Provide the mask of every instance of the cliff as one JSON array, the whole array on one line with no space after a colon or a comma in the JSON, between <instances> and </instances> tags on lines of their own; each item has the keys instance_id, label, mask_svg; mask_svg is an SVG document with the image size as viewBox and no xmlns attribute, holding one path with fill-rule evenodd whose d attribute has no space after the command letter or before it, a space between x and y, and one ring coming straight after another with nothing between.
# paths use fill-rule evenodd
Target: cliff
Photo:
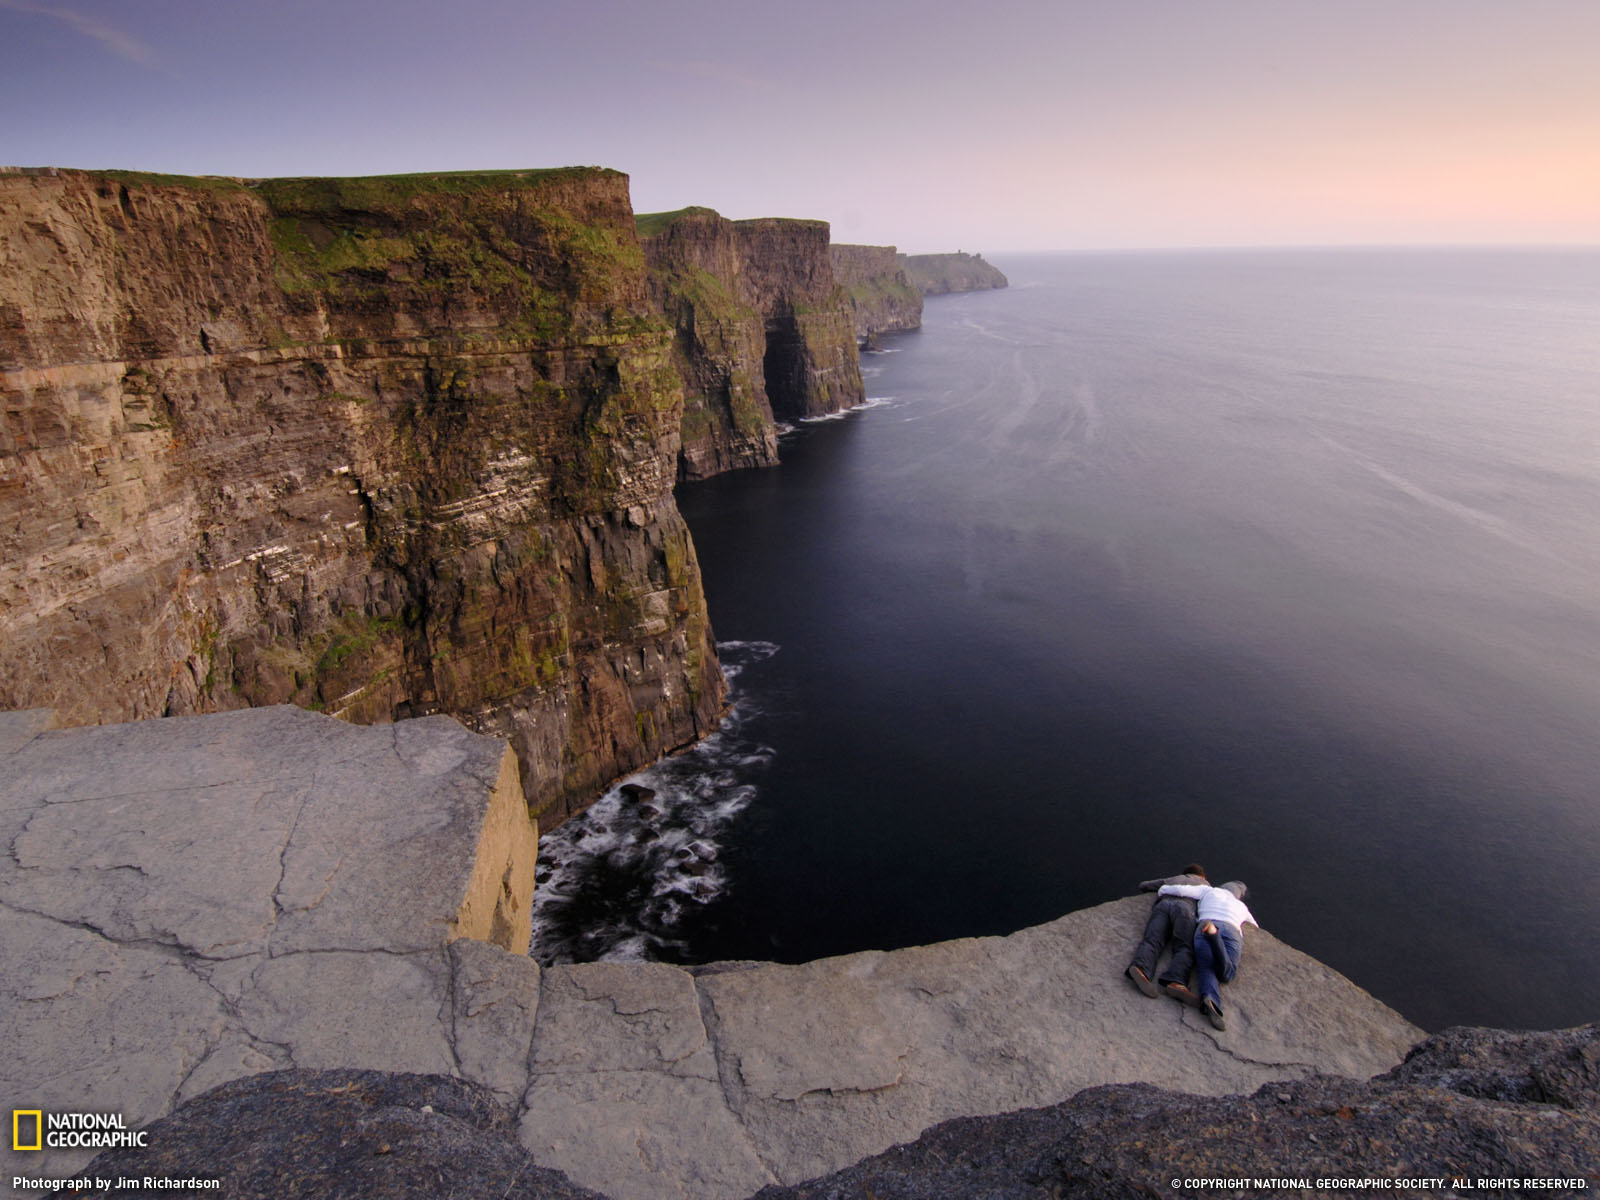
<instances>
[{"instance_id":1,"label":"cliff","mask_svg":"<svg viewBox=\"0 0 1600 1200\"><path fill-rule=\"evenodd\" d=\"M291 702L363 722L441 711L512 739L529 804L556 821L609 781L710 730L724 696L690 536L672 501L683 407L670 327L651 306L624 176L599 168L366 179L239 181L75 172L0 176L0 706L53 706L72 724Z\"/></svg>"},{"instance_id":2,"label":"cliff","mask_svg":"<svg viewBox=\"0 0 1600 1200\"><path fill-rule=\"evenodd\" d=\"M894 247L832 244L830 251L835 277L849 298L855 335L863 345L870 345L878 333L920 329L923 303L921 291L912 285Z\"/></svg>"},{"instance_id":3,"label":"cliff","mask_svg":"<svg viewBox=\"0 0 1600 1200\"><path fill-rule=\"evenodd\" d=\"M1062 1102L1087 1086L1144 1081L1220 1097L1328 1071L1359 1079L1394 1066L1421 1032L1340 975L1252 929L1245 968L1230 989L1228 1033L1218 1034L1191 1008L1138 994L1120 974L1149 910L1149 897L1123 899L1014 934L796 964L591 963L543 968L511 950L528 938L528 844L503 743L438 716L365 729L284 706L195 717L51 731L37 714L0 714L0 832L10 852L0 856L0 1035L18 1051L0 1065L2 1089L38 1109L123 1111L134 1124L152 1121L212 1087L273 1069L389 1071L455 1076L487 1089L514 1113L518 1139L538 1162L619 1200L681 1196L728 1200L773 1183L794 1185L910 1139L938 1120Z\"/></svg>"},{"instance_id":4,"label":"cliff","mask_svg":"<svg viewBox=\"0 0 1600 1200\"><path fill-rule=\"evenodd\" d=\"M680 478L697 479L740 468L772 466L778 462L776 428L765 379L766 328L761 304L742 284L742 252L732 224L709 209L695 208L638 218L652 298L674 328L674 362L684 381L685 396L681 428Z\"/></svg>"},{"instance_id":5,"label":"cliff","mask_svg":"<svg viewBox=\"0 0 1600 1200\"><path fill-rule=\"evenodd\" d=\"M865 397L846 296L834 278L828 250L830 227L821 221L769 218L733 222L743 264L741 282L761 308L766 334L763 370L774 415L780 420L793 420L835 413L862 403Z\"/></svg>"},{"instance_id":6,"label":"cliff","mask_svg":"<svg viewBox=\"0 0 1600 1200\"><path fill-rule=\"evenodd\" d=\"M685 381L680 474L696 479L739 467L772 465L777 459L775 423L840 411L864 400L855 340L851 333L848 296L833 277L826 222L780 219L730 222L710 209L694 208L638 217L653 300L675 329L674 362Z\"/></svg>"},{"instance_id":7,"label":"cliff","mask_svg":"<svg viewBox=\"0 0 1600 1200\"><path fill-rule=\"evenodd\" d=\"M1423 1033L1354 984L1262 931L1250 930L1243 969L1229 988L1229 1030L1218 1033L1188 1007L1139 995L1121 975L1151 900L1132 896L1012 934L795 964L598 963L541 968L525 956L530 833L505 745L438 716L365 729L285 706L180 719L61 730L42 712L1 714L0 883L0 1032L13 1053L0 1063L3 1091L42 1112L113 1111L151 1132L147 1150L0 1150L9 1178L90 1168L100 1176L221 1176L227 1196L611 1195L613 1200L781 1196L1117 1196L1165 1190L1170 1177L1591 1177L1600 1140L1600 1026L1546 1035L1453 1030L1410 1050Z\"/></svg>"},{"instance_id":8,"label":"cliff","mask_svg":"<svg viewBox=\"0 0 1600 1200\"><path fill-rule=\"evenodd\" d=\"M1008 287L1008 281L1004 275L980 256L959 252L951 254L932 254L900 256L908 278L925 296Z\"/></svg>"}]
</instances>

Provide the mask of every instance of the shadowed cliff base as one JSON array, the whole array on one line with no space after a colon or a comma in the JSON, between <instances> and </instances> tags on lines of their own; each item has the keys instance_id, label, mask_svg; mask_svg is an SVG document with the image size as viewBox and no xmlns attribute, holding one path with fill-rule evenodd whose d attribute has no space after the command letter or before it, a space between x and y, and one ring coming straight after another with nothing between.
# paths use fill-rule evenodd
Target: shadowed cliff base
<instances>
[{"instance_id":1,"label":"shadowed cliff base","mask_svg":"<svg viewBox=\"0 0 1600 1200\"><path fill-rule=\"evenodd\" d=\"M1345 1196L1375 1190L1463 1195L1493 1187L1496 1194L1534 1196L1586 1194L1600 1182L1600 1024L1564 1031L1533 1034L1459 1027L1425 1041L1392 1071L1364 1082L1328 1076L1265 1086L1248 1096L1196 1097L1141 1084L1092 1088L1057 1106L992 1117L959 1119L933 1127L915 1141L806 1185L762 1189L758 1200L923 1200L928 1197L980 1197L1032 1200L1060 1197L1106 1200L1182 1192L1177 1181L1214 1181L1207 1194Z\"/></svg>"}]
</instances>

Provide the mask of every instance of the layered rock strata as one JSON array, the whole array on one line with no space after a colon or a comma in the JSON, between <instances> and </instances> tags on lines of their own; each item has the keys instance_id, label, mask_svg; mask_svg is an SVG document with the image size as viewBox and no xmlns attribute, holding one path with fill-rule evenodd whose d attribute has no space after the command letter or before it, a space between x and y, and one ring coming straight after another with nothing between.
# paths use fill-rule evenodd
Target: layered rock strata
<instances>
[{"instance_id":1,"label":"layered rock strata","mask_svg":"<svg viewBox=\"0 0 1600 1200\"><path fill-rule=\"evenodd\" d=\"M981 255L957 252L943 254L901 255L900 260L911 283L925 295L933 295L1003 288L1009 286L1005 275L983 259Z\"/></svg>"},{"instance_id":2,"label":"layered rock strata","mask_svg":"<svg viewBox=\"0 0 1600 1200\"><path fill-rule=\"evenodd\" d=\"M836 279L849 297L854 331L859 343L865 346L873 345L879 333L920 329L923 305L922 292L911 284L895 247L833 244L830 253Z\"/></svg>"},{"instance_id":3,"label":"layered rock strata","mask_svg":"<svg viewBox=\"0 0 1600 1200\"><path fill-rule=\"evenodd\" d=\"M638 226L649 266L651 297L675 328L674 361L685 382L680 471L683 478L701 478L732 469L773 465L777 460L776 423L840 411L864 400L847 293L834 278L826 222L776 219L731 222L705 207L638 217Z\"/></svg>"},{"instance_id":4,"label":"layered rock strata","mask_svg":"<svg viewBox=\"0 0 1600 1200\"><path fill-rule=\"evenodd\" d=\"M778 460L776 425L768 396L763 365L767 332L762 310L742 284L742 251L733 224L709 209L693 208L670 214L657 214L639 218L652 299L675 328L674 362L683 379L685 396L681 428L680 477L698 480L734 469L773 466Z\"/></svg>"},{"instance_id":5,"label":"layered rock strata","mask_svg":"<svg viewBox=\"0 0 1600 1200\"><path fill-rule=\"evenodd\" d=\"M345 180L227 181L74 172L0 177L0 704L53 707L71 724L292 702L363 722L442 710L514 742L529 802L550 822L587 801L607 782L710 730L724 696L692 545L673 501L683 397L669 327L651 307L624 175L593 169Z\"/></svg>"},{"instance_id":6,"label":"layered rock strata","mask_svg":"<svg viewBox=\"0 0 1600 1200\"><path fill-rule=\"evenodd\" d=\"M216 1085L267 1070L345 1068L455 1076L486 1088L512 1109L521 1145L542 1165L616 1198L741 1197L771 1183L794 1185L910 1139L938 1120L1061 1102L1087 1086L1145 1080L1203 1095L1230 1095L1323 1072L1362 1078L1395 1065L1421 1032L1332 970L1252 930L1245 969L1230 988L1228 1032L1218 1034L1190 1008L1141 996L1120 976L1149 911L1148 897L1114 902L1014 934L793 965L602 963L550 967L462 933L510 924L525 886L494 852L497 798L516 782L504 768L504 745L437 718L362 729L287 707L52 732L28 714L0 719L0 775L15 782L0 801L7 855L0 856L0 1035L19 1050L0 1066L0 1087L33 1108L121 1112L141 1124ZM501 884L502 920L473 900L479 875Z\"/></svg>"},{"instance_id":7,"label":"layered rock strata","mask_svg":"<svg viewBox=\"0 0 1600 1200\"><path fill-rule=\"evenodd\" d=\"M733 222L743 262L741 282L761 308L766 333L763 372L774 416L783 421L826 415L859 405L865 398L846 295L834 277L828 251L830 231L826 221L767 218Z\"/></svg>"}]
</instances>

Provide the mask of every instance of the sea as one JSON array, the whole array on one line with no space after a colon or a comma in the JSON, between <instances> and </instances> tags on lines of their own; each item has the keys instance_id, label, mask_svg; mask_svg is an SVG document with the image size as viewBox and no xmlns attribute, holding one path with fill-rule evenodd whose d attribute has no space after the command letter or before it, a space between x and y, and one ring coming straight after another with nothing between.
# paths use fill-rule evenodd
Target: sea
<instances>
[{"instance_id":1,"label":"sea","mask_svg":"<svg viewBox=\"0 0 1600 1200\"><path fill-rule=\"evenodd\" d=\"M1137 891L1138 882L1200 861L1214 880L1243 879L1260 926L1333 967L1429 1031L1456 1024L1555 1029L1600 1017L1600 249L1434 248L1087 253L996 258L1009 289L928 299L921 331L892 336L862 360L869 399L859 410L784 433L780 465L680 487L731 689L730 718L708 741L633 778L655 796L629 799L618 790L542 840L534 954L547 962L616 958L794 960L1013 931Z\"/></svg>"}]
</instances>

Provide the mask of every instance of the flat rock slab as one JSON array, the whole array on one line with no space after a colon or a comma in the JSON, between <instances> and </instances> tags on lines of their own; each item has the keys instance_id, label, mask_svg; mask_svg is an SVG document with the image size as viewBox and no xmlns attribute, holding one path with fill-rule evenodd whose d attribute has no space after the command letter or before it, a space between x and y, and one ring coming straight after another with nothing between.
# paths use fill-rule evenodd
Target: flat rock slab
<instances>
[{"instance_id":1,"label":"flat rock slab","mask_svg":"<svg viewBox=\"0 0 1600 1200\"><path fill-rule=\"evenodd\" d=\"M38 713L0 719L0 831L10 852L0 856L0 1040L0 1088L16 1108L119 1113L137 1127L230 1080L283 1068L424 1072L469 1081L504 1105L521 1146L538 1162L619 1200L725 1200L826 1175L952 1118L1057 1104L1094 1085L1146 1082L1205 1096L1238 1095L1323 1073L1363 1079L1393 1067L1423 1033L1341 976L1263 932L1248 932L1242 973L1226 992L1230 1028L1220 1033L1177 1002L1144 997L1122 977L1152 900L1133 896L1013 934L789 965L609 963L549 967L462 934L466 912L494 937L522 894L505 844L518 836L505 799L516 778L505 746L440 717L364 729L284 707L78 730L52 730ZM9 1172L70 1174L93 1152L20 1153L4 1148Z\"/></svg>"},{"instance_id":2,"label":"flat rock slab","mask_svg":"<svg viewBox=\"0 0 1600 1200\"><path fill-rule=\"evenodd\" d=\"M361 728L288 706L109 726L51 730L48 713L0 714L0 835L8 852L0 855L0 1044L0 1091L19 1109L120 1112L131 1126L159 1117L173 1104L232 1078L278 1067L345 1066L466 1074L517 1099L526 1088L525 1058L537 988L535 964L485 946L515 966L517 998L508 1006L470 951L455 954L449 944L469 916L490 931L512 854L520 855L530 890L535 840L506 743L471 733L448 717ZM68 1172L89 1159L88 1152L15 1153L5 1142L6 1170ZM509 1073L498 1061L505 1045L521 1036L523 1051ZM483 1054L479 1027L494 1029L495 1053Z\"/></svg>"},{"instance_id":3,"label":"flat rock slab","mask_svg":"<svg viewBox=\"0 0 1600 1200\"><path fill-rule=\"evenodd\" d=\"M1199 1097L1136 1084L1087 1089L1063 1104L993 1116L955 1119L928 1130L921 1137L832 1175L792 1187L768 1187L756 1200L924 1200L928 1197L982 1196L987 1200L1107 1200L1172 1193L1172 1180L1244 1179L1247 1186L1211 1189L1218 1195L1350 1196L1361 1190L1336 1181L1427 1179L1421 1187L1393 1187L1390 1193L1463 1195L1485 1190L1480 1180L1496 1181L1495 1195L1585 1195L1600 1182L1600 1024L1568 1031L1528 1034L1456 1028L1429 1040L1395 1070L1365 1082L1330 1076L1268 1084L1251 1096ZM1283 1180L1280 1186L1252 1187L1250 1180Z\"/></svg>"},{"instance_id":4,"label":"flat rock slab","mask_svg":"<svg viewBox=\"0 0 1600 1200\"><path fill-rule=\"evenodd\" d=\"M1267 1082L1335 1073L1361 1079L1395 1066L1423 1032L1335 972L1264 933L1249 930L1243 971L1227 992L1230 1029L1219 1034L1184 1005L1140 995L1122 976L1151 905L1149 896L1108 903L1017 934L793 964L720 964L700 968L614 963L545 969L518 1135L537 1160L619 1200L665 1197L738 1198L765 1184L798 1184L900 1143L947 1118L1059 1103L1086 1087L1146 1080L1201 1095L1247 1094Z\"/></svg>"},{"instance_id":5,"label":"flat rock slab","mask_svg":"<svg viewBox=\"0 0 1600 1200\"><path fill-rule=\"evenodd\" d=\"M1299 1078L1322 1070L1364 1078L1397 1062L1422 1032L1344 978L1268 935L1249 931L1243 970L1227 991L1230 1031L1219 1034L1174 1000L1144 998L1121 975L1142 930L1150 899L1130 897L1002 938L972 939L904 950L703 976L699 982L728 1100L778 1181L796 1183L880 1151L950 1117L1055 1103L1098 1083L1146 1081L1210 1096L1251 1091L1270 1079Z\"/></svg>"}]
</instances>

